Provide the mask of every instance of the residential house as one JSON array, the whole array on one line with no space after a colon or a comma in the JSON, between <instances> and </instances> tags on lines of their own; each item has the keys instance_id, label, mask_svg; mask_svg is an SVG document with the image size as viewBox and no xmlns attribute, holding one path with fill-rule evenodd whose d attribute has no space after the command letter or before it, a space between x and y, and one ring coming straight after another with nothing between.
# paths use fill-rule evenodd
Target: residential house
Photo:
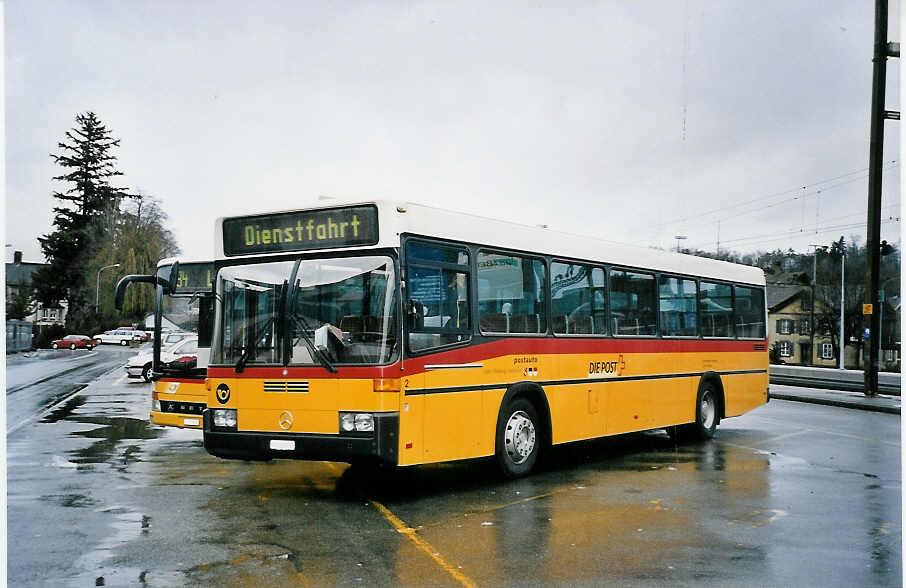
<instances>
[{"instance_id":1,"label":"residential house","mask_svg":"<svg viewBox=\"0 0 906 588\"><path fill-rule=\"evenodd\" d=\"M816 331L814 339L814 350L812 350L812 335L811 287L798 285L767 284L768 330L770 345L777 345L781 361L790 364L812 365L824 367L834 367L838 365L830 335ZM821 309L821 302L818 300L816 311Z\"/></svg>"},{"instance_id":2,"label":"residential house","mask_svg":"<svg viewBox=\"0 0 906 588\"><path fill-rule=\"evenodd\" d=\"M32 274L46 264L22 261L22 251L14 251L14 262L5 264L6 278L6 299L10 300L12 296L17 295L24 291L28 293L32 292ZM39 326L47 326L56 324L61 325L65 324L66 310L66 304L64 300L54 307L45 307L41 304L37 304L33 313L23 320Z\"/></svg>"}]
</instances>

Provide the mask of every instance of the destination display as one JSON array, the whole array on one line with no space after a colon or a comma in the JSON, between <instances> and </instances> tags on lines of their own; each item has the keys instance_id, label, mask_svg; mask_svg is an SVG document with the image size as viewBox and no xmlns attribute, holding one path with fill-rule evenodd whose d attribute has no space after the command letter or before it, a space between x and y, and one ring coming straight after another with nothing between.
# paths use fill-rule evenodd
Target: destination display
<instances>
[{"instance_id":1,"label":"destination display","mask_svg":"<svg viewBox=\"0 0 906 588\"><path fill-rule=\"evenodd\" d=\"M355 246L372 245L378 243L378 220L377 209L374 205L291 212L230 218L223 221L223 246L225 255L234 256L258 253L272 253Z\"/></svg>"},{"instance_id":2,"label":"destination display","mask_svg":"<svg viewBox=\"0 0 906 588\"><path fill-rule=\"evenodd\" d=\"M213 280L213 263L180 263L178 267L178 275L176 287L176 293L193 293L200 290L210 290Z\"/></svg>"}]
</instances>

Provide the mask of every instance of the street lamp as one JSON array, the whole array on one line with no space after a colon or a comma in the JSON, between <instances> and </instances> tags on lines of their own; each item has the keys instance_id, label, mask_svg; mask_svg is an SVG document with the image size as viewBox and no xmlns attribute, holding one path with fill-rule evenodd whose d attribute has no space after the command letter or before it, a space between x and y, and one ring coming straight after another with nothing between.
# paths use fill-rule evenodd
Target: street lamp
<instances>
[{"instance_id":1,"label":"street lamp","mask_svg":"<svg viewBox=\"0 0 906 588\"><path fill-rule=\"evenodd\" d=\"M676 247L676 252L679 253L680 251L680 241L683 240L687 239L688 237L684 235L677 235L673 238L675 238L677 242Z\"/></svg>"},{"instance_id":2,"label":"street lamp","mask_svg":"<svg viewBox=\"0 0 906 588\"><path fill-rule=\"evenodd\" d=\"M96 295L95 314L98 315L99 303L99 280L101 272L107 269L116 267L120 267L121 264L117 263L115 264L108 265L99 269L97 273L96 288Z\"/></svg>"}]
</instances>

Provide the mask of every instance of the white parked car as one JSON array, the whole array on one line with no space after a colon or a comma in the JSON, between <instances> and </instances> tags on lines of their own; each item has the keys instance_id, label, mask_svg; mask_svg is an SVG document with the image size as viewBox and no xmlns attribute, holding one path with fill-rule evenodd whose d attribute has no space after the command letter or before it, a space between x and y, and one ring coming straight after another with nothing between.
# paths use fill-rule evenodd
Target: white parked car
<instances>
[{"instance_id":1,"label":"white parked car","mask_svg":"<svg viewBox=\"0 0 906 588\"><path fill-rule=\"evenodd\" d=\"M166 348L178 342L190 337L197 337L197 334L186 332L169 332L167 333L163 333L161 337L161 345L162 349Z\"/></svg>"},{"instance_id":2,"label":"white parked car","mask_svg":"<svg viewBox=\"0 0 906 588\"><path fill-rule=\"evenodd\" d=\"M91 338L99 344L109 343L114 344L118 344L126 347L132 340L141 340L141 335L136 333L134 330L114 329L101 334L95 335Z\"/></svg>"},{"instance_id":3,"label":"white parked car","mask_svg":"<svg viewBox=\"0 0 906 588\"><path fill-rule=\"evenodd\" d=\"M198 345L198 335L192 335L166 347L162 347L160 358L162 364L170 363L179 360L197 359ZM151 373L153 357L153 351L146 351L138 354L129 359L125 367L129 378L142 378L147 382L151 382Z\"/></svg>"}]
</instances>

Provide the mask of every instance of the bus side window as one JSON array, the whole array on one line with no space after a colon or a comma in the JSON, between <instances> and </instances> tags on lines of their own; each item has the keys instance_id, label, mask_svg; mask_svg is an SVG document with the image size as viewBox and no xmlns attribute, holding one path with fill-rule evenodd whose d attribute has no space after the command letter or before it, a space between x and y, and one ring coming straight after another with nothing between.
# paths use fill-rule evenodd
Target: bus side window
<instances>
[{"instance_id":1,"label":"bus side window","mask_svg":"<svg viewBox=\"0 0 906 588\"><path fill-rule=\"evenodd\" d=\"M606 334L607 328L604 312L604 273L602 269L583 265L554 262L551 265L551 300L553 312L553 333L558 334Z\"/></svg>"},{"instance_id":2,"label":"bus side window","mask_svg":"<svg viewBox=\"0 0 906 588\"><path fill-rule=\"evenodd\" d=\"M610 293L611 313L615 335L657 335L657 318L655 312L657 305L657 294L654 276L649 274L619 270L612 270L610 276Z\"/></svg>"},{"instance_id":3,"label":"bus side window","mask_svg":"<svg viewBox=\"0 0 906 588\"><path fill-rule=\"evenodd\" d=\"M694 280L661 276L659 289L662 336L697 336L696 313L696 303L697 295L696 284Z\"/></svg>"},{"instance_id":4,"label":"bus side window","mask_svg":"<svg viewBox=\"0 0 906 588\"><path fill-rule=\"evenodd\" d=\"M738 286L734 286L737 336L744 338L754 338L763 339L765 335L764 300L764 292L759 289Z\"/></svg>"},{"instance_id":5,"label":"bus side window","mask_svg":"<svg viewBox=\"0 0 906 588\"><path fill-rule=\"evenodd\" d=\"M514 255L493 253L482 251L478 253L479 317L479 325L483 333L509 333L532 334L547 332L547 316L545 311L546 281L546 268L543 261Z\"/></svg>"},{"instance_id":6,"label":"bus side window","mask_svg":"<svg viewBox=\"0 0 906 588\"><path fill-rule=\"evenodd\" d=\"M702 281L700 287L699 309L702 319L702 336L727 338L733 336L732 326L733 307L731 286L729 285Z\"/></svg>"},{"instance_id":7,"label":"bus side window","mask_svg":"<svg viewBox=\"0 0 906 588\"><path fill-rule=\"evenodd\" d=\"M410 241L407 245L407 288L408 292L407 321L409 348L416 352L432 348L469 341L471 334L471 325L469 295L469 253L464 247Z\"/></svg>"}]
</instances>

